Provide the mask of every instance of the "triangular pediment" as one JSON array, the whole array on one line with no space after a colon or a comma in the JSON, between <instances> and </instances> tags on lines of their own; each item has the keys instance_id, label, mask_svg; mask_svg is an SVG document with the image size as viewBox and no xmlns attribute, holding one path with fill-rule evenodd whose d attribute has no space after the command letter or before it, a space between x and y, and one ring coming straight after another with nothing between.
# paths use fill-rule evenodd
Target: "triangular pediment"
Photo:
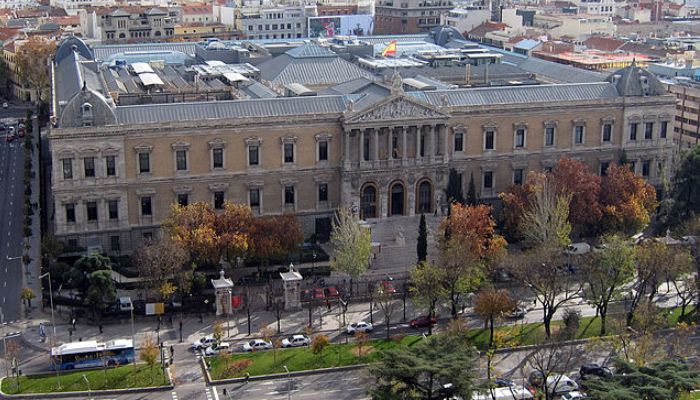
<instances>
[{"instance_id":1,"label":"triangular pediment","mask_svg":"<svg viewBox=\"0 0 700 400\"><path fill-rule=\"evenodd\" d=\"M441 120L450 117L431 105L421 102L407 96L401 95L399 96L392 96L366 109L347 115L344 120L345 124L351 124L381 122L386 121L425 120L436 119Z\"/></svg>"}]
</instances>

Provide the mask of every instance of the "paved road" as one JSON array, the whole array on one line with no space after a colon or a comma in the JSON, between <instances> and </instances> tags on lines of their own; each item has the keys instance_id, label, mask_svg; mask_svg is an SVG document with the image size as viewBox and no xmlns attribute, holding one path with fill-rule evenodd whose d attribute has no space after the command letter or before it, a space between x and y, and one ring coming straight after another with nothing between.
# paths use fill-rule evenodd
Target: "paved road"
<instances>
[{"instance_id":1,"label":"paved road","mask_svg":"<svg viewBox=\"0 0 700 400\"><path fill-rule=\"evenodd\" d=\"M0 139L0 294L0 305L4 314L5 321L17 321L21 316L20 291L23 285L21 259L8 260L8 258L17 257L22 254L23 234L22 230L23 216L23 193L24 149L21 140L15 140L9 144L3 135Z\"/></svg>"}]
</instances>

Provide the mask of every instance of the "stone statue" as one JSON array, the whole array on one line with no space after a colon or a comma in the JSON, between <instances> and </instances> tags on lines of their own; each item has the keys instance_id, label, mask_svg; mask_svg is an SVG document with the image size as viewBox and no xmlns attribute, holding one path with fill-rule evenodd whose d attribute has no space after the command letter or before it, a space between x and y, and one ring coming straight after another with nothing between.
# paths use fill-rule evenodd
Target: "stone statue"
<instances>
[{"instance_id":1,"label":"stone statue","mask_svg":"<svg viewBox=\"0 0 700 400\"><path fill-rule=\"evenodd\" d=\"M392 95L402 94L403 92L403 82L401 77L397 70L395 71L392 77L392 81L391 92Z\"/></svg>"},{"instance_id":2,"label":"stone statue","mask_svg":"<svg viewBox=\"0 0 700 400\"><path fill-rule=\"evenodd\" d=\"M346 112L351 113L349 112L353 112L354 106L354 101L349 99L346 105Z\"/></svg>"},{"instance_id":3,"label":"stone statue","mask_svg":"<svg viewBox=\"0 0 700 400\"><path fill-rule=\"evenodd\" d=\"M447 94L444 94L440 96L441 106L444 107L449 107L449 99Z\"/></svg>"}]
</instances>

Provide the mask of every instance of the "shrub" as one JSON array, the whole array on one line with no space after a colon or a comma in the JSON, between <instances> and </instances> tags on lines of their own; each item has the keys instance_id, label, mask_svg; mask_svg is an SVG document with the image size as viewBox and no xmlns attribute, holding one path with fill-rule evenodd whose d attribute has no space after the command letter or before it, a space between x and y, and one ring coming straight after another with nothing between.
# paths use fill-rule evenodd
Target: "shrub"
<instances>
[{"instance_id":1,"label":"shrub","mask_svg":"<svg viewBox=\"0 0 700 400\"><path fill-rule=\"evenodd\" d=\"M400 334L394 334L396 335L392 335L390 338L394 343L399 344L401 343L404 337L404 335Z\"/></svg>"},{"instance_id":2,"label":"shrub","mask_svg":"<svg viewBox=\"0 0 700 400\"><path fill-rule=\"evenodd\" d=\"M581 315L580 311L571 309L567 309L563 315L563 321L565 326L563 334L568 338L574 338L579 328L580 324Z\"/></svg>"},{"instance_id":3,"label":"shrub","mask_svg":"<svg viewBox=\"0 0 700 400\"><path fill-rule=\"evenodd\" d=\"M311 347L312 353L317 355L322 353L324 349L328 346L330 342L329 338L325 335L320 334L315 336L314 336L312 340Z\"/></svg>"}]
</instances>

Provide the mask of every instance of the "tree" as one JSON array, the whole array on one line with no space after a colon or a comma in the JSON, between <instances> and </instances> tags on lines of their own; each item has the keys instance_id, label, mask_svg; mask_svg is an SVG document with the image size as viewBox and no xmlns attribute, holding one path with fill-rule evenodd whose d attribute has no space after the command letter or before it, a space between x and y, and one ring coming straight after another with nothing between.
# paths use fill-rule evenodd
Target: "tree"
<instances>
[{"instance_id":1,"label":"tree","mask_svg":"<svg viewBox=\"0 0 700 400\"><path fill-rule=\"evenodd\" d=\"M372 248L370 232L360 225L358 219L342 208L335 217L333 224L333 229L331 235L331 243L334 249L335 254L330 264L332 269L339 272L348 274L352 279L356 279L367 269L369 262Z\"/></svg>"},{"instance_id":2,"label":"tree","mask_svg":"<svg viewBox=\"0 0 700 400\"><path fill-rule=\"evenodd\" d=\"M417 254L418 262L426 261L427 257L427 226L424 214L421 214L419 226L419 232L417 240Z\"/></svg>"},{"instance_id":3,"label":"tree","mask_svg":"<svg viewBox=\"0 0 700 400\"><path fill-rule=\"evenodd\" d=\"M182 294L188 293L191 287L193 270L188 262L188 255L185 249L167 236L163 236L162 238L148 241L137 250L134 257L138 266L140 276L146 279L144 282L151 291L160 292L162 301L168 299L167 293L163 291L167 284L173 281L177 282L176 287L180 289ZM170 292L171 287L167 286Z\"/></svg>"},{"instance_id":4,"label":"tree","mask_svg":"<svg viewBox=\"0 0 700 400\"><path fill-rule=\"evenodd\" d=\"M380 359L377 363L370 366L370 372L377 380L376 385L370 390L373 398L382 399L401 399L430 400L443 398L442 390L445 384L452 384L454 395L467 399L471 397L474 379L474 372L476 360L476 352L474 348L467 346L460 341L445 335L440 335L425 339L411 347L401 346L381 352Z\"/></svg>"},{"instance_id":5,"label":"tree","mask_svg":"<svg viewBox=\"0 0 700 400\"><path fill-rule=\"evenodd\" d=\"M683 153L681 162L674 176L670 197L673 201L667 216L666 227L674 227L700 213L700 174L696 171L700 171L700 145L696 145Z\"/></svg>"},{"instance_id":6,"label":"tree","mask_svg":"<svg viewBox=\"0 0 700 400\"><path fill-rule=\"evenodd\" d=\"M317 355L321 355L326 347L330 344L330 340L327 335L320 334L314 336L311 343L311 350L313 354Z\"/></svg>"},{"instance_id":7,"label":"tree","mask_svg":"<svg viewBox=\"0 0 700 400\"><path fill-rule=\"evenodd\" d=\"M9 72L7 64L2 56L0 58L0 92L5 93L10 93L9 88Z\"/></svg>"},{"instance_id":8,"label":"tree","mask_svg":"<svg viewBox=\"0 0 700 400\"><path fill-rule=\"evenodd\" d=\"M552 337L551 324L552 319L561 306L575 297L581 292L582 284L564 269L560 267L562 258L562 249L546 247L540 247L522 254L512 254L509 270L515 279L529 288L535 294L535 299L543 305L543 321L547 338Z\"/></svg>"},{"instance_id":9,"label":"tree","mask_svg":"<svg viewBox=\"0 0 700 400\"><path fill-rule=\"evenodd\" d=\"M385 323L386 329L386 339L388 340L390 337L390 329L389 329L392 316L398 306L398 303L394 297L393 294L386 291L383 285L378 285L376 292L374 296L375 304L379 307L382 312Z\"/></svg>"},{"instance_id":10,"label":"tree","mask_svg":"<svg viewBox=\"0 0 700 400\"><path fill-rule=\"evenodd\" d=\"M480 202L479 201L477 197L476 190L474 179L473 171L470 175L470 180L468 186L467 196L466 200L466 204L471 205L476 205Z\"/></svg>"},{"instance_id":11,"label":"tree","mask_svg":"<svg viewBox=\"0 0 700 400\"><path fill-rule=\"evenodd\" d=\"M440 262L438 266L442 271L443 296L450 300L452 317L456 318L458 305L463 295L474 291L481 283L485 276L486 268L503 255L506 244L505 239L495 232L495 222L491 216L491 207L487 205L470 206L452 203L449 217L442 221L438 235L440 252Z\"/></svg>"},{"instance_id":12,"label":"tree","mask_svg":"<svg viewBox=\"0 0 700 400\"><path fill-rule=\"evenodd\" d=\"M369 340L369 336L367 333L358 331L359 332L355 332L354 337L356 345L357 351L357 356L358 358L363 356L365 351L366 353L368 350L366 347ZM365 350L362 350L364 346Z\"/></svg>"},{"instance_id":13,"label":"tree","mask_svg":"<svg viewBox=\"0 0 700 400\"><path fill-rule=\"evenodd\" d=\"M144 341L141 345L139 352L139 359L148 365L152 373L152 371L157 362L157 359L159 354L159 350L151 335L147 335ZM151 379L152 379L153 375L151 373Z\"/></svg>"},{"instance_id":14,"label":"tree","mask_svg":"<svg viewBox=\"0 0 700 400\"><path fill-rule=\"evenodd\" d=\"M30 308L31 308L31 300L35 298L36 297L34 293L31 288L25 287L21 289L20 294L20 298L25 305L25 313L28 313Z\"/></svg>"},{"instance_id":15,"label":"tree","mask_svg":"<svg viewBox=\"0 0 700 400\"><path fill-rule=\"evenodd\" d=\"M519 230L526 242L531 246L549 246L562 249L570 243L571 225L568 220L569 216L569 207L572 195L567 193L558 194L551 177L545 173L533 173L529 175L528 180L532 181L532 195L529 199L526 210L522 214Z\"/></svg>"},{"instance_id":16,"label":"tree","mask_svg":"<svg viewBox=\"0 0 700 400\"><path fill-rule=\"evenodd\" d=\"M700 376L696 371L680 362L668 360L653 363L647 366L641 367L635 365L622 359L615 359L615 365L617 370L616 374L607 379L591 379L583 382L584 390L593 398L600 400L636 400L640 399L673 400L680 399L681 395L697 388L700 384Z\"/></svg>"},{"instance_id":17,"label":"tree","mask_svg":"<svg viewBox=\"0 0 700 400\"><path fill-rule=\"evenodd\" d=\"M64 249L63 243L59 242L53 235L47 234L42 237L41 244L41 250L42 258L46 260L50 264L56 261L57 258L63 253Z\"/></svg>"},{"instance_id":18,"label":"tree","mask_svg":"<svg viewBox=\"0 0 700 400\"><path fill-rule=\"evenodd\" d=\"M111 272L110 270L98 270L89 274L88 279L89 284L85 300L86 304L90 306L93 310L93 312L100 310L105 310L109 304L115 304L117 297L116 288L112 279Z\"/></svg>"},{"instance_id":19,"label":"tree","mask_svg":"<svg viewBox=\"0 0 700 400\"><path fill-rule=\"evenodd\" d=\"M111 270L111 262L109 258L99 254L92 254L88 256L83 256L75 262L73 266L66 276L67 281L71 282L71 286L77 288L80 293L82 299L85 299L87 293L90 286L89 276L94 272L104 270Z\"/></svg>"},{"instance_id":20,"label":"tree","mask_svg":"<svg viewBox=\"0 0 700 400\"><path fill-rule=\"evenodd\" d=\"M442 284L441 279L443 275L441 269L432 263L424 262L420 263L410 271L410 278L411 286L409 290L414 294L414 302L419 305L428 309L428 315L431 320L434 316L437 303L441 297L442 291ZM432 324L428 324L428 334L432 335Z\"/></svg>"},{"instance_id":21,"label":"tree","mask_svg":"<svg viewBox=\"0 0 700 400\"><path fill-rule=\"evenodd\" d=\"M270 259L286 255L297 250L297 246L303 241L303 234L301 228L295 215L291 214L284 214L279 216L259 217L254 219L251 231L251 252L254 257L259 260L262 267L266 268L269 264Z\"/></svg>"},{"instance_id":22,"label":"tree","mask_svg":"<svg viewBox=\"0 0 700 400\"><path fill-rule=\"evenodd\" d=\"M56 47L54 40L48 40L40 36L31 36L17 49L17 60L16 64L19 72L19 77L23 86L32 88L37 91L37 96L40 101L45 101L45 94L47 94L50 86L50 77L48 68L49 62L49 57L54 54Z\"/></svg>"},{"instance_id":23,"label":"tree","mask_svg":"<svg viewBox=\"0 0 700 400\"><path fill-rule=\"evenodd\" d=\"M590 233L596 231L602 217L602 210L599 200L601 185L601 178L596 174L590 171L587 165L582 162L565 157L562 157L555 165L551 173L556 192L560 194L568 194L572 196L569 206L569 221L576 232Z\"/></svg>"},{"instance_id":24,"label":"tree","mask_svg":"<svg viewBox=\"0 0 700 400\"><path fill-rule=\"evenodd\" d=\"M656 192L653 186L646 182L644 178L635 174L629 168L611 164L601 182L600 200L603 212L603 228L609 232L621 232L629 234L637 233L650 222L651 215L657 207Z\"/></svg>"},{"instance_id":25,"label":"tree","mask_svg":"<svg viewBox=\"0 0 700 400\"><path fill-rule=\"evenodd\" d=\"M553 399L555 396L553 392L561 377L561 374L571 370L576 365L580 365L580 359L583 351L578 349L577 345L564 342L556 338L552 338L539 347L526 357L528 365L531 367L537 377L537 386L541 388L546 400ZM548 378L556 376L558 377L552 380Z\"/></svg>"},{"instance_id":26,"label":"tree","mask_svg":"<svg viewBox=\"0 0 700 400\"><path fill-rule=\"evenodd\" d=\"M445 190L446 195L448 204L453 202L464 203L464 200L462 186L462 176L454 168L450 168L448 175L448 180L447 187Z\"/></svg>"},{"instance_id":27,"label":"tree","mask_svg":"<svg viewBox=\"0 0 700 400\"><path fill-rule=\"evenodd\" d=\"M213 326L213 334L212 334L216 342L216 343L220 343L223 338L224 333L224 329L222 324L220 321L216 321Z\"/></svg>"},{"instance_id":28,"label":"tree","mask_svg":"<svg viewBox=\"0 0 700 400\"><path fill-rule=\"evenodd\" d=\"M489 349L494 345L494 322L502 317L507 313L513 310L517 304L512 300L508 291L504 289L499 290L490 288L479 291L474 298L474 312L482 319L488 322L489 326Z\"/></svg>"},{"instance_id":29,"label":"tree","mask_svg":"<svg viewBox=\"0 0 700 400\"><path fill-rule=\"evenodd\" d=\"M260 329L260 337L264 340L271 343L272 345L273 358L273 362L276 363L276 356L278 345L276 345L275 330L267 326L265 326Z\"/></svg>"},{"instance_id":30,"label":"tree","mask_svg":"<svg viewBox=\"0 0 700 400\"><path fill-rule=\"evenodd\" d=\"M618 235L604 237L602 241L604 245L602 251L592 253L591 257L583 265L583 278L585 285L583 293L586 300L595 307L601 319L600 335L604 336L606 332L606 321L609 303L622 293L623 285L628 282L634 277L635 269L634 259L635 255L633 244L628 240Z\"/></svg>"}]
</instances>

